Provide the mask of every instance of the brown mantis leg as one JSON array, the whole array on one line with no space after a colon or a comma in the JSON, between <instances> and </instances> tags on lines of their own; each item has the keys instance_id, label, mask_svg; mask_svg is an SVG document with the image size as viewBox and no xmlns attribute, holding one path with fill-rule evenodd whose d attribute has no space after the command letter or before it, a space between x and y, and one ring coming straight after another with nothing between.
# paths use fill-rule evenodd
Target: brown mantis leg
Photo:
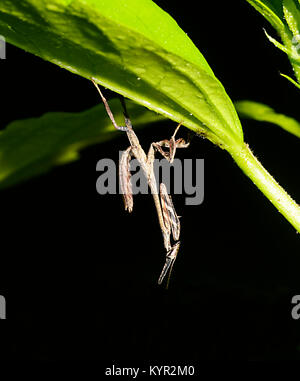
<instances>
[{"instance_id":1,"label":"brown mantis leg","mask_svg":"<svg viewBox=\"0 0 300 381\"><path fill-rule=\"evenodd\" d=\"M163 281L165 277L169 270L169 275L167 285L167 289L169 283L170 277L174 263L176 259L179 250L180 244L180 242L177 242L167 254L166 256L166 260L163 268L158 280L158 284L161 284Z\"/></svg>"},{"instance_id":2,"label":"brown mantis leg","mask_svg":"<svg viewBox=\"0 0 300 381\"><path fill-rule=\"evenodd\" d=\"M160 195L165 225L169 227L169 231L172 230L173 240L178 241L180 236L180 223L179 218L176 213L174 206L172 202L171 196L168 195L167 190L165 184L161 183L160 186ZM164 266L158 281L158 284L161 284L164 278L169 270L169 274L167 284L167 288L168 286L172 270L179 250L179 243L181 242L176 242L172 248L167 252Z\"/></svg>"},{"instance_id":3,"label":"brown mantis leg","mask_svg":"<svg viewBox=\"0 0 300 381\"><path fill-rule=\"evenodd\" d=\"M116 122L106 99L103 95L99 87L96 83L94 79L92 77L91 79L92 83L93 83L97 90L103 102L106 109L108 115L111 120L111 121L113 125L117 130L126 131L127 131L127 125L126 127L122 126L118 126Z\"/></svg>"},{"instance_id":4,"label":"brown mantis leg","mask_svg":"<svg viewBox=\"0 0 300 381\"><path fill-rule=\"evenodd\" d=\"M131 152L132 148L130 145L122 154L119 165L119 176L120 186L122 193L124 202L125 210L128 210L129 213L131 213L133 208L133 201L132 190L131 177L130 168Z\"/></svg>"}]
</instances>

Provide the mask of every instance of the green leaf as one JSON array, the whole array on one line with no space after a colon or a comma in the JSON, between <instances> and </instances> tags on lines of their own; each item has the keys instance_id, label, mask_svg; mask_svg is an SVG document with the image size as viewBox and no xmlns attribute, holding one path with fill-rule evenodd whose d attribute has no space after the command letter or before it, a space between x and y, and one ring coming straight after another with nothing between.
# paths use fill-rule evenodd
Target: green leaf
<instances>
[{"instance_id":1,"label":"green leaf","mask_svg":"<svg viewBox=\"0 0 300 381\"><path fill-rule=\"evenodd\" d=\"M0 134L0 189L7 187L29 178L47 171L55 165L67 163L79 159L79 150L87 146L108 140L123 133L114 129L102 104L80 113L47 113L40 117L15 121L9 124ZM138 128L152 122L164 120L162 116L148 111L143 107L130 102L127 107L135 128ZM118 123L125 124L119 100L115 99L109 102Z\"/></svg>"},{"instance_id":2,"label":"green leaf","mask_svg":"<svg viewBox=\"0 0 300 381\"><path fill-rule=\"evenodd\" d=\"M183 124L193 130L204 135L216 144L226 147L233 144L240 146L243 141L242 128L232 103L222 86L197 48L171 17L150 0L24 0L20 1L10 0L1 0L0 5L0 33L11 43L86 78L94 78L99 83L165 116Z\"/></svg>"},{"instance_id":3,"label":"green leaf","mask_svg":"<svg viewBox=\"0 0 300 381\"><path fill-rule=\"evenodd\" d=\"M285 46L280 43L275 39L269 35L266 31L264 31L266 36L269 40L272 43L279 49L285 53L291 58L296 58L297 60L297 57L293 57L293 51L289 49Z\"/></svg>"},{"instance_id":4,"label":"green leaf","mask_svg":"<svg viewBox=\"0 0 300 381\"><path fill-rule=\"evenodd\" d=\"M299 89L300 89L300 84L299 84L293 79L287 75L280 73L281 76L287 79L294 85Z\"/></svg>"},{"instance_id":5,"label":"green leaf","mask_svg":"<svg viewBox=\"0 0 300 381\"><path fill-rule=\"evenodd\" d=\"M244 100L246 101L241 101L235 102L235 106L241 118L245 118L252 119L259 121L267 122L275 124L280 127L289 132L300 138L300 123L294 119L290 117L278 113L268 106L260 103Z\"/></svg>"}]
</instances>

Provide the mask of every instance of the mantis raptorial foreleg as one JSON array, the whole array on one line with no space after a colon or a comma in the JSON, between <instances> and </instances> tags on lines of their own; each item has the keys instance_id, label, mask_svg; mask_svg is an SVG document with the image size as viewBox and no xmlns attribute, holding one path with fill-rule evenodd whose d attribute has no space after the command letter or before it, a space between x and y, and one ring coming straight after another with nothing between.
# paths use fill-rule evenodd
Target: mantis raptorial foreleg
<instances>
[{"instance_id":1,"label":"mantis raptorial foreleg","mask_svg":"<svg viewBox=\"0 0 300 381\"><path fill-rule=\"evenodd\" d=\"M169 275L167 283L167 288L174 263L176 259L179 250L180 242L178 241L180 236L180 223L179 218L176 213L172 200L170 195L168 195L167 190L165 184L161 183L160 186L160 197L162 208L165 226L169 233L169 235L172 230L173 241L177 241L172 247L166 254L166 260L158 281L158 284L161 284L164 278L169 270Z\"/></svg>"},{"instance_id":2,"label":"mantis raptorial foreleg","mask_svg":"<svg viewBox=\"0 0 300 381\"><path fill-rule=\"evenodd\" d=\"M172 200L170 195L168 195L166 187L164 183L160 183L160 196L163 214L165 225L167 225L171 228L172 234L174 241L178 241L180 236L180 223L179 218L176 213Z\"/></svg>"},{"instance_id":3,"label":"mantis raptorial foreleg","mask_svg":"<svg viewBox=\"0 0 300 381\"><path fill-rule=\"evenodd\" d=\"M182 124L182 123L183 122L179 123L174 132L174 133L170 139L170 140L165 139L159 142L152 143L152 145L151 146L161 153L161 155L165 158L171 163L173 162L177 148L186 148L188 147L190 143L188 142L186 143L184 139L181 138L176 140L175 139L176 134ZM169 149L169 151L168 152L163 149L163 147L165 147Z\"/></svg>"},{"instance_id":4,"label":"mantis raptorial foreleg","mask_svg":"<svg viewBox=\"0 0 300 381\"><path fill-rule=\"evenodd\" d=\"M180 244L178 241L166 255L166 260L161 273L158 280L158 284L161 284L163 281L169 270L169 275L167 285L168 286L169 281L173 266L177 256L179 250Z\"/></svg>"}]
</instances>

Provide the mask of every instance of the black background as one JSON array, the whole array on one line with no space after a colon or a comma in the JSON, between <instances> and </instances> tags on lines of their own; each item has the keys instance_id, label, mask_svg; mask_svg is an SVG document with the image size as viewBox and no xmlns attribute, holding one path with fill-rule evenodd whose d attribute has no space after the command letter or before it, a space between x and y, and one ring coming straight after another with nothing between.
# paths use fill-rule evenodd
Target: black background
<instances>
[{"instance_id":1,"label":"black background","mask_svg":"<svg viewBox=\"0 0 300 381\"><path fill-rule=\"evenodd\" d=\"M102 158L118 159L118 151L129 146L126 136L120 133L120 137L108 143L82 150L80 161L54 169L49 173L1 192L1 238L0 293L7 298L7 320L1 323L2 360L35 362L50 365L92 360L99 364L99 375L107 367L120 363L133 367L139 359L169 364L177 361L182 364L210 360L300 360L300 320L296 321L291 318L291 297L300 293L299 274L300 264L297 233L239 169L229 155L201 138L194 137L190 149L178 152L179 158L203 158L205 162L205 200L200 206L184 206L184 196L174 196L177 211L182 217L182 245L168 291L156 284L163 262L163 246L152 200L150 196L136 196L133 215L124 212L121 196L101 196L96 193L96 162ZM265 103L299 120L299 91L279 76L279 72L292 74L287 58L268 42L263 32L263 26L275 36L270 26L245 1L207 2L156 0L157 4L172 15L201 51L233 100L250 99ZM7 59L0 61L1 99L1 128L12 120L41 115L49 111L82 111L100 102L98 96L88 81L9 45L7 49ZM263 164L295 199L299 190L299 140L274 125L243 121L245 140ZM175 123L170 121L147 127L138 133L143 147L172 134Z\"/></svg>"}]
</instances>

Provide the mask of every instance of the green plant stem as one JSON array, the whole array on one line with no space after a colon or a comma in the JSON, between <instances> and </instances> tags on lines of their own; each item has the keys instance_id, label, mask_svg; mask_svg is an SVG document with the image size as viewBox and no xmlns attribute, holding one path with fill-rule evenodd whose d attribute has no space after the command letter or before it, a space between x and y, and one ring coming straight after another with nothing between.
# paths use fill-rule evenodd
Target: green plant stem
<instances>
[{"instance_id":1,"label":"green plant stem","mask_svg":"<svg viewBox=\"0 0 300 381\"><path fill-rule=\"evenodd\" d=\"M254 183L273 204L284 217L295 227L298 232L300 232L300 207L275 180L266 170L253 154L247 144L244 143L242 147L227 147L228 151L238 165L243 171Z\"/></svg>"}]
</instances>

